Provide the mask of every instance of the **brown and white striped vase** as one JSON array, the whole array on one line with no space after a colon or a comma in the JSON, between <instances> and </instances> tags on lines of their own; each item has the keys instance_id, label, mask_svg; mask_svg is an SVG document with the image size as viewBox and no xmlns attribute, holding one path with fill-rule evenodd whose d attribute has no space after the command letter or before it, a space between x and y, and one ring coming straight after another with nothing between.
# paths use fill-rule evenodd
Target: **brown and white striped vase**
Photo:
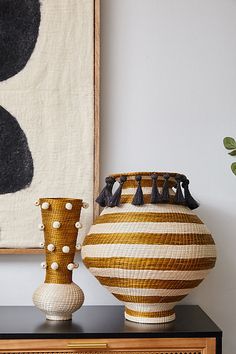
<instances>
[{"instance_id":1,"label":"brown and white striped vase","mask_svg":"<svg viewBox=\"0 0 236 354\"><path fill-rule=\"evenodd\" d=\"M214 267L216 259L216 251L213 239L204 223L191 211L199 205L191 195L188 188L189 182L185 176L174 173L130 173L121 175L113 175L106 178L106 185L97 199L98 203L104 208L100 216L96 219L84 241L82 248L82 256L84 263L97 280L104 286L118 299L125 303L125 318L134 322L147 323L165 323L175 319L175 313L174 308L177 302L181 300L206 277L210 269ZM118 181L120 185L113 194L113 184Z\"/></svg>"}]
</instances>

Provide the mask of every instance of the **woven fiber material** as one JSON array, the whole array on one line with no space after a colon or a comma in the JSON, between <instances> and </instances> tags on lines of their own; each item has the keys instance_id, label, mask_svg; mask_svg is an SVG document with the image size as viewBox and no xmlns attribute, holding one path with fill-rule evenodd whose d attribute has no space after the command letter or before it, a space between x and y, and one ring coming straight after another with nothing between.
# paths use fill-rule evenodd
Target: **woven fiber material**
<instances>
[{"instance_id":1,"label":"woven fiber material","mask_svg":"<svg viewBox=\"0 0 236 354\"><path fill-rule=\"evenodd\" d=\"M114 223L125 222L178 222L183 223L185 222L190 223L188 222L199 224L203 224L203 222L195 215L172 213L173 214L167 213L163 213L159 214L154 212L150 212L147 214L138 213L133 212L135 213L131 213L124 215L120 215L119 213L115 213L110 215L101 215L99 219L98 218L94 224Z\"/></svg>"},{"instance_id":2,"label":"woven fiber material","mask_svg":"<svg viewBox=\"0 0 236 354\"><path fill-rule=\"evenodd\" d=\"M80 220L80 214L82 206L82 200L78 199L55 198L40 198L40 206L44 203L49 203L49 209L41 209L42 217L42 222L44 226L45 249L46 255L46 262L47 266L46 271L46 276L45 283L68 284L72 283L72 271L67 269L67 265L73 262L75 253L78 230L74 224ZM47 249L48 244L53 244L55 247L55 251L51 252ZM53 270L50 265L54 262L58 263L59 267L57 270ZM52 227L55 221L59 221L61 225L58 229ZM70 249L69 253L63 253L62 248L68 245ZM66 209L66 204L69 203L73 206L71 210Z\"/></svg>"},{"instance_id":3,"label":"woven fiber material","mask_svg":"<svg viewBox=\"0 0 236 354\"><path fill-rule=\"evenodd\" d=\"M142 187L144 200L144 204L149 204L151 201L151 192L152 182L150 178L150 173L141 172L143 173L136 172L138 173L132 173L122 174L127 177L127 181L124 184L122 190L121 202L122 204L127 203L132 203L133 198L137 187L137 183L135 179L136 176L141 175L142 177ZM158 179L157 184L160 194L162 191L162 189L164 181L163 175L168 174L170 177L168 181L169 189L170 199L168 203L173 204L174 202L174 192L172 188L176 186L176 182L175 179L176 173L161 173L159 171L158 175ZM121 176L119 175L112 175L117 181L119 177Z\"/></svg>"},{"instance_id":4,"label":"woven fiber material","mask_svg":"<svg viewBox=\"0 0 236 354\"><path fill-rule=\"evenodd\" d=\"M163 323L171 321L175 319L175 314L174 310L170 310L153 312L147 311L149 312L141 311L137 311L130 309L126 307L125 310L125 316L128 320L137 322L146 323Z\"/></svg>"},{"instance_id":5,"label":"woven fiber material","mask_svg":"<svg viewBox=\"0 0 236 354\"><path fill-rule=\"evenodd\" d=\"M128 173L116 175L110 175L105 178L105 185L104 187L96 199L96 202L102 207L108 206L112 208L124 203L131 203L136 206L144 205L148 203L155 204L162 204L169 203L167 204L185 205L191 210L198 208L199 204L193 197L189 189L190 180L185 175L174 173L152 172L141 173L135 172L137 173ZM113 186L118 183L118 187L114 191ZM176 190L173 191L173 186ZM136 189L134 188L136 184Z\"/></svg>"},{"instance_id":6,"label":"woven fiber material","mask_svg":"<svg viewBox=\"0 0 236 354\"><path fill-rule=\"evenodd\" d=\"M163 181L163 176L167 174L170 176L170 181L171 179L174 183L174 179L177 173L175 172L158 172L160 171L153 172L149 173L151 172L141 171L143 172L133 172L123 173L111 174L111 176L112 176L116 179L120 178L120 176L127 176L128 181L129 180L133 180L134 181L136 176L137 176L141 175L143 179L150 179L150 175L154 173L158 174L159 177L158 178Z\"/></svg>"},{"instance_id":7,"label":"woven fiber material","mask_svg":"<svg viewBox=\"0 0 236 354\"><path fill-rule=\"evenodd\" d=\"M137 187L137 183L133 178L128 176L128 178L126 182L124 184L124 189L132 188L136 188ZM149 175L149 177L147 177L143 176L142 181L142 187L152 187L152 182ZM164 180L162 176L160 176L157 182L158 187L160 187L160 189L163 185L163 182ZM170 177L169 182L169 184L171 188L175 186L176 184L176 183L173 177ZM131 178L133 179L128 179ZM117 179L117 176L116 177Z\"/></svg>"},{"instance_id":8,"label":"woven fiber material","mask_svg":"<svg viewBox=\"0 0 236 354\"><path fill-rule=\"evenodd\" d=\"M176 174L169 174L169 191L170 199L168 204L150 204L151 194L151 188L150 173L132 173L126 174L127 180L123 183L120 206L106 207L95 221L84 241L82 249L82 257L85 264L100 283L118 299L124 302L126 307L125 317L132 321L144 323L160 323L172 321L175 317L173 308L177 302L181 300L194 288L200 284L214 266L216 259L216 250L214 241L208 229L199 218L187 206L172 204L174 197L172 188L176 183ZM145 204L136 206L131 204L137 187L137 182L134 178L138 175L142 175L142 182ZM163 174L158 173L158 190L161 195L164 182ZM117 180L121 175L112 175Z\"/></svg>"},{"instance_id":9,"label":"woven fiber material","mask_svg":"<svg viewBox=\"0 0 236 354\"><path fill-rule=\"evenodd\" d=\"M125 314L125 318L130 321L141 323L146 323L144 324L151 323L156 324L156 323L160 324L168 322L174 321L176 317L174 311L172 314L168 315L169 312L168 311L162 312L167 314L165 315L161 315L161 317L159 313L156 313L156 316L144 316L143 313L137 313L137 315L131 314L130 315L126 309Z\"/></svg>"},{"instance_id":10,"label":"woven fiber material","mask_svg":"<svg viewBox=\"0 0 236 354\"><path fill-rule=\"evenodd\" d=\"M48 320L68 320L72 318L72 313L82 306L84 299L83 291L77 285L72 282L72 271L75 266L74 259L78 230L81 208L83 204L81 199L51 198L42 198L39 200L42 216L42 224L40 226L44 232L46 256L46 261L43 265L46 269L45 283L40 286L33 294L33 301L36 307L45 313Z\"/></svg>"},{"instance_id":11,"label":"woven fiber material","mask_svg":"<svg viewBox=\"0 0 236 354\"><path fill-rule=\"evenodd\" d=\"M36 291L33 296L33 301L36 307L37 307L42 311L46 313L47 319L54 320L68 320L72 318L72 313L79 309L82 305L84 300L84 295L81 289L77 285L73 283L69 284L49 284L45 283L40 286Z\"/></svg>"}]
</instances>

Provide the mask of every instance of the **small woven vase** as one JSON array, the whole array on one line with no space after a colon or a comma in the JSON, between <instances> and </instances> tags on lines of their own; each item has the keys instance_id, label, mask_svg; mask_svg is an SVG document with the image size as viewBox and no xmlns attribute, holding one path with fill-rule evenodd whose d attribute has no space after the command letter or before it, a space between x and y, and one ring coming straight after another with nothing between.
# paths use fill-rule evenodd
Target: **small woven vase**
<instances>
[{"instance_id":1,"label":"small woven vase","mask_svg":"<svg viewBox=\"0 0 236 354\"><path fill-rule=\"evenodd\" d=\"M82 248L82 257L85 264L102 285L108 289L116 298L124 302L125 306L125 318L134 322L147 323L165 323L175 319L174 306L205 278L210 269L214 267L216 258L216 251L213 239L207 228L197 216L191 211L199 205L191 195L188 188L189 181L185 176L174 173L131 173L122 175L113 175L106 178L106 185L97 199L99 205L105 207L100 215L95 221L84 241ZM113 185L118 181L120 185L116 191L112 193Z\"/></svg>"},{"instance_id":2,"label":"small woven vase","mask_svg":"<svg viewBox=\"0 0 236 354\"><path fill-rule=\"evenodd\" d=\"M79 309L82 305L84 300L84 295L79 286L72 282L72 270L79 267L74 261L78 229L82 227L79 221L80 217L81 208L83 204L82 200L78 199L52 198L43 198L36 204L40 206L42 215L42 224L39 225L40 230L44 231L46 262L42 262L42 268L46 268L46 275L45 282L33 293L33 301L36 307L46 313L46 318L50 320L70 320L72 317L72 313Z\"/></svg>"}]
</instances>

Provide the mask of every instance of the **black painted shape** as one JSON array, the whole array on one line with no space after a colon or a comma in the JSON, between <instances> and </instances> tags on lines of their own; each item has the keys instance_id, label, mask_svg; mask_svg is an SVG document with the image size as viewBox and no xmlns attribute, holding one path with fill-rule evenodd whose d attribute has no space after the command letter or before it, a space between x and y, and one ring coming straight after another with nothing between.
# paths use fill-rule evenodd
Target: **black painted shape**
<instances>
[{"instance_id":1,"label":"black painted shape","mask_svg":"<svg viewBox=\"0 0 236 354\"><path fill-rule=\"evenodd\" d=\"M5 80L15 75L23 69L27 63L34 49L38 36L40 21L40 4L39 0L0 0L0 81Z\"/></svg>"},{"instance_id":2,"label":"black painted shape","mask_svg":"<svg viewBox=\"0 0 236 354\"><path fill-rule=\"evenodd\" d=\"M0 194L13 193L30 186L33 176L34 169L32 157L28 145L27 139L23 131L15 118L0 105Z\"/></svg>"}]
</instances>

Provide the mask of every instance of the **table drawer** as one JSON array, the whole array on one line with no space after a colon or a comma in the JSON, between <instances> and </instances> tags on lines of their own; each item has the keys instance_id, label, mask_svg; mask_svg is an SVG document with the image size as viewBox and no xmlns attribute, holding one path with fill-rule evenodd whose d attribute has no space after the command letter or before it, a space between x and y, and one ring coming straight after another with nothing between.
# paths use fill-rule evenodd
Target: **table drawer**
<instances>
[{"instance_id":1,"label":"table drawer","mask_svg":"<svg viewBox=\"0 0 236 354\"><path fill-rule=\"evenodd\" d=\"M53 339L44 339L22 340L0 340L0 353L9 354L25 354L32 353L36 354L43 353L51 354L62 353L67 354L71 353L86 354L109 354L110 351L113 354L216 354L216 347L215 338L153 338L143 339L135 338L133 339Z\"/></svg>"}]
</instances>

